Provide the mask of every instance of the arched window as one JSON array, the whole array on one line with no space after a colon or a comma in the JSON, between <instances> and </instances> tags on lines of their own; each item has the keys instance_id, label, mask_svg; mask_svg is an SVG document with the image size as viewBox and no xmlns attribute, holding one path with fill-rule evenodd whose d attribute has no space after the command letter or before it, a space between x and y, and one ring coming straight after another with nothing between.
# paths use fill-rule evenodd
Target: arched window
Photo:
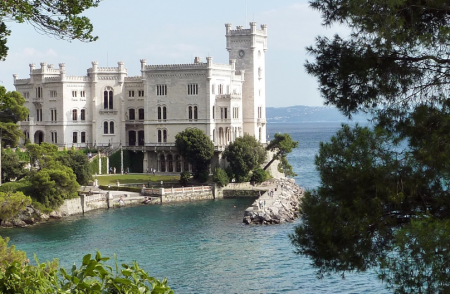
<instances>
[{"instance_id":1,"label":"arched window","mask_svg":"<svg viewBox=\"0 0 450 294\"><path fill-rule=\"evenodd\" d=\"M192 106L189 106L189 119L191 120L193 115L192 114Z\"/></svg>"},{"instance_id":2,"label":"arched window","mask_svg":"<svg viewBox=\"0 0 450 294\"><path fill-rule=\"evenodd\" d=\"M85 116L86 110L85 109L81 109L80 118L81 120L85 120L86 119Z\"/></svg>"},{"instance_id":3,"label":"arched window","mask_svg":"<svg viewBox=\"0 0 450 294\"><path fill-rule=\"evenodd\" d=\"M158 120L161 120L162 116L161 109L161 107L158 107Z\"/></svg>"},{"instance_id":4,"label":"arched window","mask_svg":"<svg viewBox=\"0 0 450 294\"><path fill-rule=\"evenodd\" d=\"M163 108L163 119L166 120L167 118L167 111L165 105Z\"/></svg>"},{"instance_id":5,"label":"arched window","mask_svg":"<svg viewBox=\"0 0 450 294\"><path fill-rule=\"evenodd\" d=\"M140 130L142 131L138 131L138 145L140 146L144 146L145 143L144 138L144 131Z\"/></svg>"},{"instance_id":6,"label":"arched window","mask_svg":"<svg viewBox=\"0 0 450 294\"><path fill-rule=\"evenodd\" d=\"M78 135L78 133L77 132L73 132L73 143L77 143Z\"/></svg>"},{"instance_id":7,"label":"arched window","mask_svg":"<svg viewBox=\"0 0 450 294\"><path fill-rule=\"evenodd\" d=\"M86 143L86 132L81 132L81 141L79 142L83 143Z\"/></svg>"},{"instance_id":8,"label":"arched window","mask_svg":"<svg viewBox=\"0 0 450 294\"><path fill-rule=\"evenodd\" d=\"M109 109L113 109L113 91L109 91Z\"/></svg>"},{"instance_id":9,"label":"arched window","mask_svg":"<svg viewBox=\"0 0 450 294\"><path fill-rule=\"evenodd\" d=\"M141 108L138 110L139 120L144 120L144 110L145 109Z\"/></svg>"},{"instance_id":10,"label":"arched window","mask_svg":"<svg viewBox=\"0 0 450 294\"><path fill-rule=\"evenodd\" d=\"M110 134L114 134L114 122L111 121L110 124Z\"/></svg>"},{"instance_id":11,"label":"arched window","mask_svg":"<svg viewBox=\"0 0 450 294\"><path fill-rule=\"evenodd\" d=\"M104 109L113 109L113 91L111 90L105 90L104 93Z\"/></svg>"},{"instance_id":12,"label":"arched window","mask_svg":"<svg viewBox=\"0 0 450 294\"><path fill-rule=\"evenodd\" d=\"M215 129L213 129L213 133L212 138L213 143L215 143Z\"/></svg>"},{"instance_id":13,"label":"arched window","mask_svg":"<svg viewBox=\"0 0 450 294\"><path fill-rule=\"evenodd\" d=\"M75 109L73 109L72 114L72 118L75 122L77 119L77 110Z\"/></svg>"},{"instance_id":14,"label":"arched window","mask_svg":"<svg viewBox=\"0 0 450 294\"><path fill-rule=\"evenodd\" d=\"M129 131L129 146L135 146L136 144L136 131Z\"/></svg>"},{"instance_id":15,"label":"arched window","mask_svg":"<svg viewBox=\"0 0 450 294\"><path fill-rule=\"evenodd\" d=\"M198 118L198 110L197 106L194 106L194 119L197 120Z\"/></svg>"},{"instance_id":16,"label":"arched window","mask_svg":"<svg viewBox=\"0 0 450 294\"><path fill-rule=\"evenodd\" d=\"M129 109L129 120L135 120L135 109Z\"/></svg>"},{"instance_id":17,"label":"arched window","mask_svg":"<svg viewBox=\"0 0 450 294\"><path fill-rule=\"evenodd\" d=\"M167 141L167 130L163 130L163 142L166 143Z\"/></svg>"},{"instance_id":18,"label":"arched window","mask_svg":"<svg viewBox=\"0 0 450 294\"><path fill-rule=\"evenodd\" d=\"M104 91L104 109L108 109L108 91Z\"/></svg>"},{"instance_id":19,"label":"arched window","mask_svg":"<svg viewBox=\"0 0 450 294\"><path fill-rule=\"evenodd\" d=\"M104 124L103 128L104 126L104 134L108 134L108 122L105 121Z\"/></svg>"},{"instance_id":20,"label":"arched window","mask_svg":"<svg viewBox=\"0 0 450 294\"><path fill-rule=\"evenodd\" d=\"M162 141L162 131L160 130L158 130L158 143L161 143Z\"/></svg>"}]
</instances>

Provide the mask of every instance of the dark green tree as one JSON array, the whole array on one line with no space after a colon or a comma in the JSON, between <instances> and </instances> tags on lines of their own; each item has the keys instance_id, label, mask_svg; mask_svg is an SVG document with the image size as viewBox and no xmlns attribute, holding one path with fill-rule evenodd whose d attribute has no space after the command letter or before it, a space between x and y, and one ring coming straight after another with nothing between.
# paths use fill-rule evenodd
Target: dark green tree
<instances>
[{"instance_id":1,"label":"dark green tree","mask_svg":"<svg viewBox=\"0 0 450 294\"><path fill-rule=\"evenodd\" d=\"M250 180L250 172L260 166L264 161L266 157L266 153L264 148L262 146L253 136L247 134L242 137L236 138L236 140L227 146L225 150L222 154L223 158L227 160L231 169L232 174L236 177L236 182L244 182Z\"/></svg>"},{"instance_id":2,"label":"dark green tree","mask_svg":"<svg viewBox=\"0 0 450 294\"><path fill-rule=\"evenodd\" d=\"M91 178L92 173L91 173L89 161L86 155L80 151L76 151L70 150L65 153L58 153L55 159L61 163L65 166L70 167L73 171L76 177L78 184L82 185L86 185Z\"/></svg>"},{"instance_id":3,"label":"dark green tree","mask_svg":"<svg viewBox=\"0 0 450 294\"><path fill-rule=\"evenodd\" d=\"M12 179L19 180L28 174L28 170L24 168L25 162L20 161L18 154L15 152L7 152L3 149L1 158L2 170L2 183L8 182Z\"/></svg>"},{"instance_id":4,"label":"dark green tree","mask_svg":"<svg viewBox=\"0 0 450 294\"><path fill-rule=\"evenodd\" d=\"M275 132L274 139L270 141L266 148L269 151L274 152L272 159L267 163L263 170L265 170L276 160L280 160L278 167L279 171L285 173L286 176L294 176L298 175L294 173L292 167L289 163L287 159L287 155L294 149L298 147L298 142L292 140L291 136L287 133L281 134Z\"/></svg>"},{"instance_id":5,"label":"dark green tree","mask_svg":"<svg viewBox=\"0 0 450 294\"><path fill-rule=\"evenodd\" d=\"M210 138L201 130L195 128L191 128L179 133L175 137L175 144L178 150L183 157L192 165L194 174L194 178L198 178L201 172L208 171L209 165L212 158L214 154L214 145Z\"/></svg>"},{"instance_id":6,"label":"dark green tree","mask_svg":"<svg viewBox=\"0 0 450 294\"><path fill-rule=\"evenodd\" d=\"M3 86L0 86L0 136L5 145L16 146L19 138L23 135L19 129L16 123L27 118L28 113L28 109L24 106L25 100L20 93L15 91L11 92L7 92Z\"/></svg>"},{"instance_id":7,"label":"dark green tree","mask_svg":"<svg viewBox=\"0 0 450 294\"><path fill-rule=\"evenodd\" d=\"M229 184L229 179L227 174L225 170L219 167L216 167L214 170L213 177L213 181L218 184L219 187L223 187Z\"/></svg>"},{"instance_id":8,"label":"dark green tree","mask_svg":"<svg viewBox=\"0 0 450 294\"><path fill-rule=\"evenodd\" d=\"M66 199L76 198L78 194L79 185L76 180L76 177L71 168L55 161L46 161L45 167L41 168L39 171L35 172L30 175L30 181L33 187L33 196L41 203L50 208L58 208L64 201Z\"/></svg>"},{"instance_id":9,"label":"dark green tree","mask_svg":"<svg viewBox=\"0 0 450 294\"><path fill-rule=\"evenodd\" d=\"M87 9L98 6L99 0L71 1L64 1L60 0L52 1L48 1L0 0L0 61L4 60L8 54L7 38L11 33L6 24L10 22L24 23L25 22L30 24L40 33L53 36L59 39L72 40L78 40L86 42L94 41L98 38L92 35L93 27L88 18L80 15Z\"/></svg>"},{"instance_id":10,"label":"dark green tree","mask_svg":"<svg viewBox=\"0 0 450 294\"><path fill-rule=\"evenodd\" d=\"M446 273L450 271L447 253L443 246L450 216L450 160L450 103L448 94L450 71L449 45L450 13L448 1L400 1L312 0L310 5L322 13L324 26L339 23L347 25L353 33L348 37L317 38L316 45L307 49L316 60L306 63L306 71L318 79L320 91L327 105L334 105L348 116L360 111L372 112L374 129L344 126L329 143L321 145L316 161L321 179L320 186L315 190L307 192L301 204L302 222L291 237L298 253L311 257L320 274L332 272L363 271L369 268L378 268L380 278L397 293L423 293L448 292L450 281L436 272Z\"/></svg>"}]
</instances>

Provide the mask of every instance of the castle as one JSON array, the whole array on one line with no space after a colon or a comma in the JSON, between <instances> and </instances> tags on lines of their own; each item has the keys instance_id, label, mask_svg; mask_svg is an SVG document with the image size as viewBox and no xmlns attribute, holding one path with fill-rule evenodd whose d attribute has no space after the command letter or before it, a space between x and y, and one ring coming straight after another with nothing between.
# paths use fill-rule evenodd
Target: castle
<instances>
[{"instance_id":1,"label":"castle","mask_svg":"<svg viewBox=\"0 0 450 294\"><path fill-rule=\"evenodd\" d=\"M41 63L39 68L30 63L30 77L26 79L18 79L18 75L14 74L14 86L25 98L25 105L29 110L29 119L18 124L31 143L49 142L61 146L83 148L89 146L97 147L110 146L142 153L142 171L151 167L161 172L181 172L190 168L186 161L178 154L174 144L176 134L188 128L197 128L203 130L212 140L218 154L228 144L244 134L250 134L262 143L266 143L265 92L265 56L267 48L267 25L261 25L259 29L255 22L250 22L250 28L244 29L241 25L232 30L231 24L226 24L226 48L229 53L229 64L214 63L212 57L207 57L205 63L198 57L190 64L148 65L145 59L140 60L141 66L141 76L128 77L124 62L118 62L118 67L99 67L95 60L85 76L74 76L66 75L65 64L61 63L57 69L50 64Z\"/></svg>"}]
</instances>

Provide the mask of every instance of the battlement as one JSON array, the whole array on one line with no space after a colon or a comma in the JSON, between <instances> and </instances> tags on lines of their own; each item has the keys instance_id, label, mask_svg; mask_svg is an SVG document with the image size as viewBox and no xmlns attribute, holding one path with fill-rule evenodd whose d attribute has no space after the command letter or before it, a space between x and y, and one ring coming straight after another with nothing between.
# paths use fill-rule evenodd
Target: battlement
<instances>
[{"instance_id":1,"label":"battlement","mask_svg":"<svg viewBox=\"0 0 450 294\"><path fill-rule=\"evenodd\" d=\"M202 68L206 69L207 67L207 63L193 63L189 64L176 64L156 65L145 65L145 70L167 70L194 69L202 69Z\"/></svg>"},{"instance_id":2,"label":"battlement","mask_svg":"<svg viewBox=\"0 0 450 294\"><path fill-rule=\"evenodd\" d=\"M125 77L125 82L130 81L136 82L137 81L141 82L142 80L142 76L133 76L131 77Z\"/></svg>"},{"instance_id":3,"label":"battlement","mask_svg":"<svg viewBox=\"0 0 450 294\"><path fill-rule=\"evenodd\" d=\"M48 82L57 82L61 81L61 77L57 76L58 77L45 77L45 81Z\"/></svg>"},{"instance_id":4,"label":"battlement","mask_svg":"<svg viewBox=\"0 0 450 294\"><path fill-rule=\"evenodd\" d=\"M226 28L226 35L229 36L243 35L247 35L247 36L255 34L265 36L267 36L267 25L263 24L262 24L258 30L256 27L256 22L250 22L250 29L246 29L245 30L243 26L236 26L236 29L231 29L232 25L229 23L225 24Z\"/></svg>"},{"instance_id":5,"label":"battlement","mask_svg":"<svg viewBox=\"0 0 450 294\"><path fill-rule=\"evenodd\" d=\"M67 76L66 75L65 80L82 81L86 81L86 82L90 81L90 78L85 76Z\"/></svg>"},{"instance_id":6,"label":"battlement","mask_svg":"<svg viewBox=\"0 0 450 294\"><path fill-rule=\"evenodd\" d=\"M27 78L29 79L15 79L14 82L15 85L23 84L27 84L31 82L31 79Z\"/></svg>"}]
</instances>

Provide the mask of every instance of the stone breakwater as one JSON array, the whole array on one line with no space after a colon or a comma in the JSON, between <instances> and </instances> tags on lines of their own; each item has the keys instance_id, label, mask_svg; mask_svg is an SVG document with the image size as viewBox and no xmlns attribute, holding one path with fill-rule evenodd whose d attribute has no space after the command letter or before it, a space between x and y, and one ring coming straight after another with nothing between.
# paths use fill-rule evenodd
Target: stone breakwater
<instances>
[{"instance_id":1,"label":"stone breakwater","mask_svg":"<svg viewBox=\"0 0 450 294\"><path fill-rule=\"evenodd\" d=\"M294 179L280 178L282 179L272 179L267 186L267 190L256 199L252 206L245 210L243 222L247 224L277 224L294 221L299 215L299 210L300 200L304 193L304 190L296 184Z\"/></svg>"}]
</instances>

